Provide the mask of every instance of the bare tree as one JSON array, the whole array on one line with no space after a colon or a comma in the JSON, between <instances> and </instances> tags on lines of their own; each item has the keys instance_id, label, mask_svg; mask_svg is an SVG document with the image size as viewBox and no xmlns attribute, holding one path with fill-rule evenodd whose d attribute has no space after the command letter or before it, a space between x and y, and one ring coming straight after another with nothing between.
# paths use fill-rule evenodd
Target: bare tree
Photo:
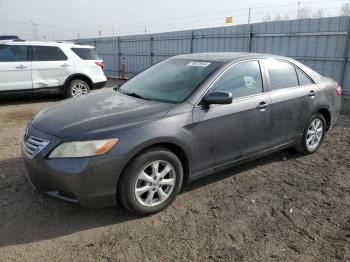
<instances>
[{"instance_id":1,"label":"bare tree","mask_svg":"<svg viewBox=\"0 0 350 262\"><path fill-rule=\"evenodd\" d=\"M265 15L262 19L263 22L271 22L271 17L268 13L267 15Z\"/></svg>"},{"instance_id":2,"label":"bare tree","mask_svg":"<svg viewBox=\"0 0 350 262\"><path fill-rule=\"evenodd\" d=\"M298 17L299 19L303 19L310 18L310 8L308 7L303 7L299 9L298 13Z\"/></svg>"},{"instance_id":3,"label":"bare tree","mask_svg":"<svg viewBox=\"0 0 350 262\"><path fill-rule=\"evenodd\" d=\"M322 9L318 9L317 11L313 13L313 18L321 18L326 17L326 14L324 10Z\"/></svg>"},{"instance_id":4,"label":"bare tree","mask_svg":"<svg viewBox=\"0 0 350 262\"><path fill-rule=\"evenodd\" d=\"M281 15L279 14L277 14L274 19L274 21L282 21L283 19Z\"/></svg>"},{"instance_id":5,"label":"bare tree","mask_svg":"<svg viewBox=\"0 0 350 262\"><path fill-rule=\"evenodd\" d=\"M274 19L274 21L278 21L289 20L289 16L287 14L281 15L282 14L277 14Z\"/></svg>"},{"instance_id":6,"label":"bare tree","mask_svg":"<svg viewBox=\"0 0 350 262\"><path fill-rule=\"evenodd\" d=\"M342 4L342 5L339 11L339 15L342 16L350 16L350 3L346 3Z\"/></svg>"},{"instance_id":7,"label":"bare tree","mask_svg":"<svg viewBox=\"0 0 350 262\"><path fill-rule=\"evenodd\" d=\"M276 16L272 19L270 15L271 14L266 14L262 19L263 22L279 21L285 20L289 20L289 16L286 14L282 15L280 14L276 14Z\"/></svg>"}]
</instances>

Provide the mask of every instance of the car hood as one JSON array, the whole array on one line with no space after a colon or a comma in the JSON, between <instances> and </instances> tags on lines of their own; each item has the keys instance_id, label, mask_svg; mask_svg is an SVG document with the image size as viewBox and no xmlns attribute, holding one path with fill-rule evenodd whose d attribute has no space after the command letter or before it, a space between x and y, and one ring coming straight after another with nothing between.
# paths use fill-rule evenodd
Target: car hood
<instances>
[{"instance_id":1,"label":"car hood","mask_svg":"<svg viewBox=\"0 0 350 262\"><path fill-rule=\"evenodd\" d=\"M80 140L97 138L106 138L117 131L138 127L146 123L160 119L175 105L173 104L163 103L145 100L132 97L122 94L111 88L105 90L101 90L94 93L77 98L69 99L56 104L38 113L32 121L32 125L41 131L49 133L57 137L69 140L76 139Z\"/></svg>"}]
</instances>

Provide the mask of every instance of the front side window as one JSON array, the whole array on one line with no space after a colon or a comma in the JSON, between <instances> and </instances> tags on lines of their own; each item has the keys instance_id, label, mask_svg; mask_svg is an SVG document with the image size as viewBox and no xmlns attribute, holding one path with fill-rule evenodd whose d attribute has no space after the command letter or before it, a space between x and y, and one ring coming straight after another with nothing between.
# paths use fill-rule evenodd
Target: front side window
<instances>
[{"instance_id":1,"label":"front side window","mask_svg":"<svg viewBox=\"0 0 350 262\"><path fill-rule=\"evenodd\" d=\"M209 61L196 61L185 59L168 59L153 66L132 78L118 89L122 93L141 98L156 101L171 103L177 103L182 102L188 98L210 74L221 65L221 63Z\"/></svg>"},{"instance_id":2,"label":"front side window","mask_svg":"<svg viewBox=\"0 0 350 262\"><path fill-rule=\"evenodd\" d=\"M299 86L299 84L295 68L293 65L286 62L284 62L273 60L268 60L264 62L270 79L269 91L277 90L286 88Z\"/></svg>"},{"instance_id":3,"label":"front side window","mask_svg":"<svg viewBox=\"0 0 350 262\"><path fill-rule=\"evenodd\" d=\"M258 61L249 61L245 62L242 62L238 64L234 65L223 74L214 84L211 91L224 91L232 93L233 98L237 98L257 94L262 93L263 89L262 79L261 74L260 66Z\"/></svg>"},{"instance_id":4,"label":"front side window","mask_svg":"<svg viewBox=\"0 0 350 262\"><path fill-rule=\"evenodd\" d=\"M65 54L57 47L49 46L34 46L34 56L33 61L62 61L67 60L67 58Z\"/></svg>"},{"instance_id":5,"label":"front side window","mask_svg":"<svg viewBox=\"0 0 350 262\"><path fill-rule=\"evenodd\" d=\"M28 61L27 48L26 46L20 45L0 45L0 62L23 62Z\"/></svg>"}]
</instances>

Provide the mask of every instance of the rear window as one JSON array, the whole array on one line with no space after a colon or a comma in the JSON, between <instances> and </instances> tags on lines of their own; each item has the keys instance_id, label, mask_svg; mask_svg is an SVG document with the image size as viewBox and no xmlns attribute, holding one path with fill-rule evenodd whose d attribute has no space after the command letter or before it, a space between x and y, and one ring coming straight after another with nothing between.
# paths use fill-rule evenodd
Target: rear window
<instances>
[{"instance_id":1,"label":"rear window","mask_svg":"<svg viewBox=\"0 0 350 262\"><path fill-rule=\"evenodd\" d=\"M34 46L34 56L33 61L62 61L67 60L67 58L65 54L57 47L49 46Z\"/></svg>"},{"instance_id":2,"label":"rear window","mask_svg":"<svg viewBox=\"0 0 350 262\"><path fill-rule=\"evenodd\" d=\"M286 88L299 86L299 84L295 68L294 66L286 62L279 61L273 60L267 60L265 64L266 67L269 75L270 81L270 85L269 90L271 91Z\"/></svg>"},{"instance_id":3,"label":"rear window","mask_svg":"<svg viewBox=\"0 0 350 262\"><path fill-rule=\"evenodd\" d=\"M299 82L300 87L301 86L306 85L310 85L314 83L302 72L298 69L297 70L297 74Z\"/></svg>"},{"instance_id":4,"label":"rear window","mask_svg":"<svg viewBox=\"0 0 350 262\"><path fill-rule=\"evenodd\" d=\"M82 59L85 60L98 60L100 59L97 54L93 48L72 48L71 50Z\"/></svg>"}]
</instances>

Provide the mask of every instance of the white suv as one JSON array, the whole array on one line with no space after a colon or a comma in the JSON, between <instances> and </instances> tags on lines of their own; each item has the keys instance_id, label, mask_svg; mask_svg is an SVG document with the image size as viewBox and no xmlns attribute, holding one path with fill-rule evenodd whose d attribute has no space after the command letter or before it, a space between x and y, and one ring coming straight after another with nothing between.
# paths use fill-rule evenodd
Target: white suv
<instances>
[{"instance_id":1,"label":"white suv","mask_svg":"<svg viewBox=\"0 0 350 262\"><path fill-rule=\"evenodd\" d=\"M28 93L47 91L62 92L68 97L77 97L88 93L91 89L103 87L107 79L103 71L103 62L97 55L93 46L88 46L65 42L34 42L18 40L5 41L0 41L0 95L17 93L22 92L30 92Z\"/></svg>"}]
</instances>

